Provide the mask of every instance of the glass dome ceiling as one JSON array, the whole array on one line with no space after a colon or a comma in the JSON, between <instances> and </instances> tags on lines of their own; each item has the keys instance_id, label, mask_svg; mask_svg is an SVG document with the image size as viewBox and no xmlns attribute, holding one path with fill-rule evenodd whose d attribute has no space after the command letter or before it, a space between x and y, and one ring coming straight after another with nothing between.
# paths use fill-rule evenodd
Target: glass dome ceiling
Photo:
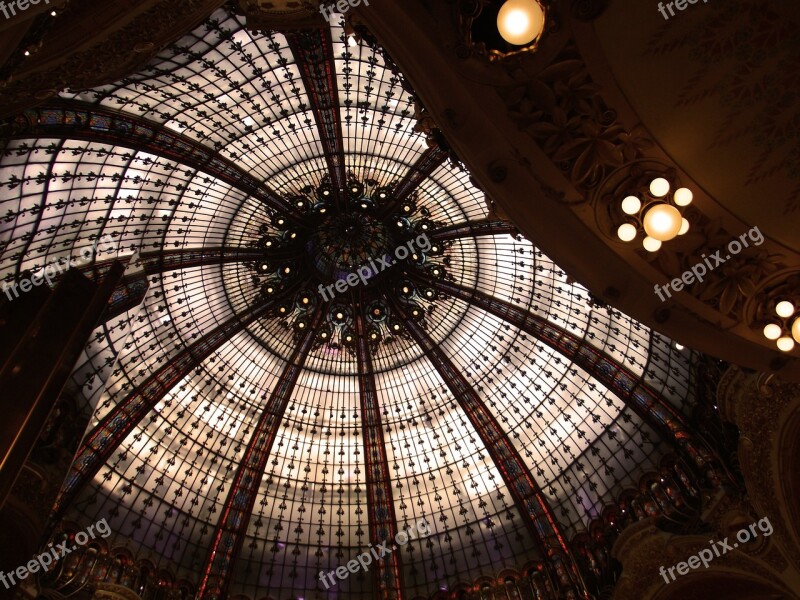
<instances>
[{"instance_id":1,"label":"glass dome ceiling","mask_svg":"<svg viewBox=\"0 0 800 600\"><path fill-rule=\"evenodd\" d=\"M86 273L96 277L113 257L142 264L150 284L143 304L99 326L72 378L94 418L58 501L59 515L87 524L106 517L115 535L108 540L215 594L225 589L254 598L377 598L374 572L354 574L327 591L318 579L399 530L427 521L431 534L394 551L379 576L385 592L420 598L507 568L524 569L547 561L650 469L682 438L677 411L692 402L688 353L612 308L600 306L533 244L489 216L485 199L465 171L416 129L415 100L379 51L348 37L340 26L307 33L248 32L240 17L223 10L159 54L144 71L113 85L71 94L22 116L2 158L1 272L7 281L63 257L74 257L102 236L112 236L117 252L98 255ZM327 300L318 290L415 239L417 252Z\"/></svg>"}]
</instances>

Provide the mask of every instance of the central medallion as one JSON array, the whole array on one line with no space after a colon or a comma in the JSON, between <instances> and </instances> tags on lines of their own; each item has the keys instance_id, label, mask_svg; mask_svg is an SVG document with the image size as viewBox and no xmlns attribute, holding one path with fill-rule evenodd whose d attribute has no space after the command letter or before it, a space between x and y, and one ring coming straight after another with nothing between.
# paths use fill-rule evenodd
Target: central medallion
<instances>
[{"instance_id":1,"label":"central medallion","mask_svg":"<svg viewBox=\"0 0 800 600\"><path fill-rule=\"evenodd\" d=\"M263 250L262 258L245 263L256 302L268 304L264 319L278 319L284 327L293 329L298 339L313 325L316 332L314 345L330 353L342 351L355 357L359 338L372 353L407 336L404 318L427 323L434 309L439 293L431 281L448 278L449 258L446 253L453 242L435 239L435 233L443 224L433 219L429 208L420 205L417 191L398 195L396 182L382 187L373 179L359 181L350 173L347 188L335 189L326 175L317 187L306 186L284 197L287 208L286 214L275 213L259 225L250 246Z\"/></svg>"},{"instance_id":2,"label":"central medallion","mask_svg":"<svg viewBox=\"0 0 800 600\"><path fill-rule=\"evenodd\" d=\"M362 212L347 212L339 214L333 214L321 222L313 232L308 242L308 249L312 262L323 279L330 281L340 279L360 266L378 258L382 258L391 251L392 241L387 227L379 220Z\"/></svg>"}]
</instances>

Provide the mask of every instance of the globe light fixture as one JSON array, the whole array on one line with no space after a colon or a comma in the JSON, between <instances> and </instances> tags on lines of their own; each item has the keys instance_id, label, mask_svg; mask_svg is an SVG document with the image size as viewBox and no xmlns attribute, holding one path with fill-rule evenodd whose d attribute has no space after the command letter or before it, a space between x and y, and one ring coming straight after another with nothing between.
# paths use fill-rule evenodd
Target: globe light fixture
<instances>
[{"instance_id":1,"label":"globe light fixture","mask_svg":"<svg viewBox=\"0 0 800 600\"><path fill-rule=\"evenodd\" d=\"M778 303L775 308L775 311L777 315L783 318L788 318L792 316L795 311L795 307L792 302L784 300Z\"/></svg>"},{"instance_id":2,"label":"globe light fixture","mask_svg":"<svg viewBox=\"0 0 800 600\"><path fill-rule=\"evenodd\" d=\"M505 41L513 45L523 46L529 44L538 38L544 30L545 18L543 7L535 0L507 0L500 9L497 19L497 26L500 34Z\"/></svg>"},{"instance_id":3,"label":"globe light fixture","mask_svg":"<svg viewBox=\"0 0 800 600\"><path fill-rule=\"evenodd\" d=\"M663 197L667 195L670 189L670 185L668 181L664 178L656 178L651 181L649 188L650 192L653 196L659 198Z\"/></svg>"},{"instance_id":4,"label":"globe light fixture","mask_svg":"<svg viewBox=\"0 0 800 600\"><path fill-rule=\"evenodd\" d=\"M794 340L790 336L785 336L777 339L777 345L780 350L784 352L790 352L794 348L795 344Z\"/></svg>"},{"instance_id":5,"label":"globe light fixture","mask_svg":"<svg viewBox=\"0 0 800 600\"><path fill-rule=\"evenodd\" d=\"M670 240L677 236L682 226L682 218L680 212L674 207L668 204L661 203L651 208L645 215L643 221L643 225L647 235L662 242Z\"/></svg>"},{"instance_id":6,"label":"globe light fixture","mask_svg":"<svg viewBox=\"0 0 800 600\"><path fill-rule=\"evenodd\" d=\"M791 331L792 336L796 342L800 343L800 317L794 321Z\"/></svg>"},{"instance_id":7,"label":"globe light fixture","mask_svg":"<svg viewBox=\"0 0 800 600\"><path fill-rule=\"evenodd\" d=\"M684 207L689 205L693 200L693 193L687 188L680 188L675 191L673 197L674 203L678 206Z\"/></svg>"},{"instance_id":8,"label":"globe light fixture","mask_svg":"<svg viewBox=\"0 0 800 600\"><path fill-rule=\"evenodd\" d=\"M639 198L635 196L627 196L622 202L621 208L625 214L630 215L634 215L640 210L641 206L641 202Z\"/></svg>"},{"instance_id":9,"label":"globe light fixture","mask_svg":"<svg viewBox=\"0 0 800 600\"><path fill-rule=\"evenodd\" d=\"M637 236L637 231L635 226L629 223L625 223L618 228L617 233L619 239L625 242L629 242L633 240Z\"/></svg>"},{"instance_id":10,"label":"globe light fixture","mask_svg":"<svg viewBox=\"0 0 800 600\"><path fill-rule=\"evenodd\" d=\"M779 325L772 323L765 325L763 332L765 337L770 340L776 340L781 337L782 331L781 327Z\"/></svg>"},{"instance_id":11,"label":"globe light fixture","mask_svg":"<svg viewBox=\"0 0 800 600\"><path fill-rule=\"evenodd\" d=\"M654 238L648 236L644 238L643 243L643 247L649 252L655 252L661 248L662 242Z\"/></svg>"},{"instance_id":12,"label":"globe light fixture","mask_svg":"<svg viewBox=\"0 0 800 600\"><path fill-rule=\"evenodd\" d=\"M654 252L660 249L661 243L669 241L680 235L686 234L690 228L690 221L683 216L679 207L686 206L692 202L693 194L688 188L679 188L671 195L672 183L664 177L654 177L646 187L639 190L640 195L630 194L620 202L621 211L632 218L627 220L637 230L634 235L627 224L618 226L617 234L620 239L627 242L637 238L640 228L648 235L643 244L648 251Z\"/></svg>"}]
</instances>

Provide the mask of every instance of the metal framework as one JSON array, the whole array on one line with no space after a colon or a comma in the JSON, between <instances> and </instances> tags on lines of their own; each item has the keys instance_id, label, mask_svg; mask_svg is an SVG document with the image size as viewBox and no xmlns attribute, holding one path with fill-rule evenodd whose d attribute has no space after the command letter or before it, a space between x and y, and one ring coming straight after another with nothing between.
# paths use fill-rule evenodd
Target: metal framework
<instances>
[{"instance_id":1,"label":"metal framework","mask_svg":"<svg viewBox=\"0 0 800 600\"><path fill-rule=\"evenodd\" d=\"M323 149L334 194L341 206L345 200L345 189L348 184L339 101L339 93L334 69L332 40L330 30L320 30L287 33L287 39L298 64L310 101L318 128L319 140Z\"/></svg>"},{"instance_id":2,"label":"metal framework","mask_svg":"<svg viewBox=\"0 0 800 600\"><path fill-rule=\"evenodd\" d=\"M227 591L235 562L242 547L257 493L264 475L264 471L285 412L306 359L313 346L317 328L325 312L318 307L311 324L297 342L291 356L264 406L255 429L241 460L240 465L232 482L202 571L202 577L196 596L200 600L216 600L227 598Z\"/></svg>"},{"instance_id":3,"label":"metal framework","mask_svg":"<svg viewBox=\"0 0 800 600\"><path fill-rule=\"evenodd\" d=\"M391 544L397 534L397 527L388 460L386 450L372 360L366 327L363 319L359 313L356 319L356 347L363 442L364 442L369 510L369 527L371 540ZM392 552L387 557L379 559L377 567L374 571L377 600L402 600L401 559L401 552Z\"/></svg>"},{"instance_id":4,"label":"metal framework","mask_svg":"<svg viewBox=\"0 0 800 600\"><path fill-rule=\"evenodd\" d=\"M54 517L58 518L76 497L79 492L94 476L132 430L174 386L189 374L195 366L271 308L271 303L265 302L251 307L227 321L173 357L123 400L96 426L89 432L78 450L53 508Z\"/></svg>"},{"instance_id":5,"label":"metal framework","mask_svg":"<svg viewBox=\"0 0 800 600\"><path fill-rule=\"evenodd\" d=\"M716 461L710 451L702 442L694 440L686 419L640 379L632 373L622 364L593 347L584 340L553 324L520 308L476 290L466 288L457 284L440 280L428 282L444 293L469 303L500 318L522 331L547 344L575 363L614 393L644 420L668 439L694 464L700 467Z\"/></svg>"},{"instance_id":6,"label":"metal framework","mask_svg":"<svg viewBox=\"0 0 800 600\"><path fill-rule=\"evenodd\" d=\"M152 121L108 108L74 100L58 100L26 111L11 121L9 129L4 137L11 139L38 137L66 138L94 142L111 142L169 159L206 173L260 200L266 206L292 220L297 220L298 216L281 196L233 162L222 157L205 146Z\"/></svg>"},{"instance_id":7,"label":"metal framework","mask_svg":"<svg viewBox=\"0 0 800 600\"><path fill-rule=\"evenodd\" d=\"M399 303L395 302L394 307L403 317L410 334L423 350L475 428L512 495L519 512L534 538L540 542L543 556L549 559L553 572L554 580L560 581L561 593L577 593L584 598L590 598L573 557L563 531L539 486L520 455L511 443L500 424L459 370L418 323L409 318Z\"/></svg>"}]
</instances>

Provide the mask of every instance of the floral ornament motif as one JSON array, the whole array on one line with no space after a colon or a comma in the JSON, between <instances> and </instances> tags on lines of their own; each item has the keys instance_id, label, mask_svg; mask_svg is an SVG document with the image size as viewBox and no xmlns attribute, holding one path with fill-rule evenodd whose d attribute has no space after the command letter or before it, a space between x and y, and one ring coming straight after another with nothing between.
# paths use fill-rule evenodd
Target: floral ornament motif
<instances>
[{"instance_id":1,"label":"floral ornament motif","mask_svg":"<svg viewBox=\"0 0 800 600\"><path fill-rule=\"evenodd\" d=\"M608 173L627 161L634 160L642 155L642 151L651 145L640 127L628 132L616 122L616 114L606 106L600 94L600 87L592 81L585 64L573 47L566 47L554 63L544 69L533 78L500 92L512 118L520 129L530 134L550 158L555 162L577 187L587 190L595 188Z\"/></svg>"},{"instance_id":2,"label":"floral ornament motif","mask_svg":"<svg viewBox=\"0 0 800 600\"><path fill-rule=\"evenodd\" d=\"M779 271L782 256L769 253L765 250L755 250L750 255L743 254L733 257L727 261L709 277L697 286L693 293L706 303L715 303L720 313L738 320L742 319L742 309L748 300L755 292L757 283Z\"/></svg>"}]
</instances>

